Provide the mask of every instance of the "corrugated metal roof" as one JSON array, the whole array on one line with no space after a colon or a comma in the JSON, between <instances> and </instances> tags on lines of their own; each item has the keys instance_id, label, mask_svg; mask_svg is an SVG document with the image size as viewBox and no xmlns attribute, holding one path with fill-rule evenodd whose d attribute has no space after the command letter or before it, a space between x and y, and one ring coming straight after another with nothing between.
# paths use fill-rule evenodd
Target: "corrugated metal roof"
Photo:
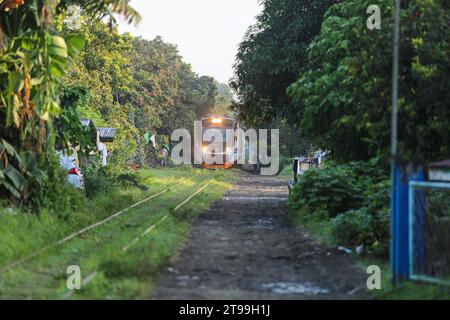
<instances>
[{"instance_id":1,"label":"corrugated metal roof","mask_svg":"<svg viewBox=\"0 0 450 320\"><path fill-rule=\"evenodd\" d=\"M93 132L93 141L97 140L96 135L98 131L100 141L103 142L112 142L118 130L117 128L101 127L94 127L94 124L92 120L85 118L80 118L80 123L81 121L82 125L88 127L92 126L96 129Z\"/></svg>"},{"instance_id":2,"label":"corrugated metal roof","mask_svg":"<svg viewBox=\"0 0 450 320\"><path fill-rule=\"evenodd\" d=\"M101 139L114 139L115 135L118 130L119 129L113 128L96 128L97 132L98 132Z\"/></svg>"},{"instance_id":3,"label":"corrugated metal roof","mask_svg":"<svg viewBox=\"0 0 450 320\"><path fill-rule=\"evenodd\" d=\"M92 122L92 120L85 118L80 118L80 120L83 126L90 126Z\"/></svg>"}]
</instances>

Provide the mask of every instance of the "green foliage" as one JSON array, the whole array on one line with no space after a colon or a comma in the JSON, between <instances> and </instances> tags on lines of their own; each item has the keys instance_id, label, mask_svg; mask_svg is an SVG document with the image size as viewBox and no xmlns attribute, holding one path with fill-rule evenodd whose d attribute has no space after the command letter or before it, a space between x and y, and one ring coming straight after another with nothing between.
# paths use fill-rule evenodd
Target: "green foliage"
<instances>
[{"instance_id":1,"label":"green foliage","mask_svg":"<svg viewBox=\"0 0 450 320\"><path fill-rule=\"evenodd\" d=\"M390 189L391 185L389 180L385 180L372 186L364 194L364 201L362 206L339 215L331 221L331 235L335 242L341 245L355 247L364 243L366 252L384 259L388 257L389 234L390 218Z\"/></svg>"},{"instance_id":2,"label":"green foliage","mask_svg":"<svg viewBox=\"0 0 450 320\"><path fill-rule=\"evenodd\" d=\"M317 0L309 1L287 0L264 0L260 2L263 7L263 12L257 17L257 21L247 32L244 39L240 45L236 60L235 71L235 76L231 83L232 88L237 92L240 101L234 105L234 109L245 123L249 125L259 125L264 121L270 121L277 118L282 118L294 123L298 120L299 111L286 94L286 88L297 79L299 74L307 64L307 48L309 44L319 32L324 13L329 6L338 1L334 0Z\"/></svg>"},{"instance_id":3,"label":"green foliage","mask_svg":"<svg viewBox=\"0 0 450 320\"><path fill-rule=\"evenodd\" d=\"M368 241L367 237L369 236L368 233L370 232L371 216L366 214L361 210L352 210L338 216L332 220L332 235L335 241L339 244L344 245L357 246L364 243Z\"/></svg>"},{"instance_id":4,"label":"green foliage","mask_svg":"<svg viewBox=\"0 0 450 320\"><path fill-rule=\"evenodd\" d=\"M100 160L92 162L83 170L86 194L89 198L93 198L97 196L111 192L116 189L131 188L131 187L146 190L146 186L142 183L142 179L137 171L124 169L119 166L113 166L109 165L104 167L100 166Z\"/></svg>"},{"instance_id":5,"label":"green foliage","mask_svg":"<svg viewBox=\"0 0 450 320\"><path fill-rule=\"evenodd\" d=\"M394 2L387 0L369 1L351 0L334 5L327 11L320 34L309 46L308 66L295 84L290 87L289 92L297 102L302 115L300 126L302 135L307 136L318 146L331 151L334 158L341 161L366 160L376 156L388 156L390 132L390 115L391 75ZM401 154L406 160L414 157L432 161L449 155L450 133L448 123L450 94L448 89L450 61L449 55L450 41L449 8L445 0L425 1L413 0L403 4L402 17L399 105L399 138ZM383 18L381 31L370 31L365 28L367 6L379 4Z\"/></svg>"},{"instance_id":6,"label":"green foliage","mask_svg":"<svg viewBox=\"0 0 450 320\"><path fill-rule=\"evenodd\" d=\"M215 107L212 111L213 114L224 115L232 116L232 112L233 113L230 109L234 101L234 98L233 93L230 87L226 84L215 81L217 89L217 94L215 100Z\"/></svg>"},{"instance_id":7,"label":"green foliage","mask_svg":"<svg viewBox=\"0 0 450 320\"><path fill-rule=\"evenodd\" d=\"M0 145L0 186L7 190L16 198L21 199L21 192L23 192L26 187L26 181L25 179L19 170L23 165L22 159L13 146L12 146L7 142L1 138Z\"/></svg>"},{"instance_id":8,"label":"green foliage","mask_svg":"<svg viewBox=\"0 0 450 320\"><path fill-rule=\"evenodd\" d=\"M354 247L364 244L367 252L386 257L387 250L389 223L389 209L390 181L386 180L388 176L386 171L377 169L376 160L369 163L355 162L344 165L329 164L324 168L309 170L303 175L291 194L288 202L290 210L294 217L299 223L308 225L312 229L318 229L322 236L328 237L335 244Z\"/></svg>"},{"instance_id":9,"label":"green foliage","mask_svg":"<svg viewBox=\"0 0 450 320\"><path fill-rule=\"evenodd\" d=\"M43 201L45 197L54 188L48 187L51 176L51 172L46 174L39 165L35 153L28 151L24 151L19 154L12 145L2 139L0 141L0 195L7 194L11 195L15 203L19 203L31 199L31 204L39 206L41 201ZM47 160L41 162L48 167L50 162ZM55 189L58 185L58 181L55 181Z\"/></svg>"},{"instance_id":10,"label":"green foliage","mask_svg":"<svg viewBox=\"0 0 450 320\"><path fill-rule=\"evenodd\" d=\"M85 184L86 196L92 199L100 195L105 194L111 192L115 189L116 185L113 177L113 173L114 169L110 166L102 167L101 168L100 161L91 162L91 163L83 169L84 183Z\"/></svg>"},{"instance_id":11,"label":"green foliage","mask_svg":"<svg viewBox=\"0 0 450 320\"><path fill-rule=\"evenodd\" d=\"M322 210L330 217L334 217L351 209L360 207L364 200L364 193L369 187L369 186L382 177L384 172L376 168L375 164L370 163L353 162L345 165L328 165L324 168L307 170L301 177L299 182L295 187L289 200L290 206L293 209L306 208L312 212Z\"/></svg>"},{"instance_id":12,"label":"green foliage","mask_svg":"<svg viewBox=\"0 0 450 320\"><path fill-rule=\"evenodd\" d=\"M92 140L91 128L83 126L80 120L80 116L78 112L78 108L89 103L88 91L82 87L65 87L60 97L62 109L59 117L55 121L54 125L57 137L56 146L58 150L66 150L72 146L78 147L80 156L87 156L90 151L94 150L94 146Z\"/></svg>"},{"instance_id":13,"label":"green foliage","mask_svg":"<svg viewBox=\"0 0 450 320\"><path fill-rule=\"evenodd\" d=\"M123 187L135 187L143 189L147 188L142 184L141 178L137 172L135 171L129 170L125 170L119 172L114 175L114 179L116 183Z\"/></svg>"},{"instance_id":14,"label":"green foliage","mask_svg":"<svg viewBox=\"0 0 450 320\"><path fill-rule=\"evenodd\" d=\"M95 16L108 14L119 13L131 20L139 17L128 4L129 0L67 1L12 1L0 0L0 135L2 139L1 160L0 193L16 198L19 202L38 205L44 201L52 187L48 188L57 162L53 158L55 139L53 120L61 114L61 106L58 91L68 65L84 47L85 39L81 33L65 30L64 32L54 27L53 22L58 20L53 18L57 12L61 12L71 4L78 5ZM63 144L74 138L74 127L68 128L69 132L64 132L64 126L60 126L59 136ZM62 123L74 115L69 113L63 114Z\"/></svg>"}]
</instances>

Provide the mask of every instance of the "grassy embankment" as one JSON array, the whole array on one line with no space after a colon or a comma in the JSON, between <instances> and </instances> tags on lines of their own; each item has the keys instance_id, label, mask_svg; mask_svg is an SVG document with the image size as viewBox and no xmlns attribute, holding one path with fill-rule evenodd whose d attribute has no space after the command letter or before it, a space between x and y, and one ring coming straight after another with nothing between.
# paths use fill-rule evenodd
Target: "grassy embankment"
<instances>
[{"instance_id":1,"label":"grassy embankment","mask_svg":"<svg viewBox=\"0 0 450 320\"><path fill-rule=\"evenodd\" d=\"M233 171L205 171L186 168L166 169L144 170L140 172L142 183L149 189L144 191L137 188L117 188L105 194L100 194L91 200L80 194L74 206L56 214L42 211L39 216L8 209L0 209L0 268L49 244L102 219L137 202L180 182L184 177L188 179L185 183L127 212L113 220L8 271L0 274L0 298L5 299L23 298L44 299L57 299L67 297L67 266L76 265L80 267L82 280L96 272L95 278L70 297L75 299L99 298L103 299L126 298L142 298L149 297L157 275L168 263L181 247L191 224L195 218L213 202L220 198L225 189L229 188L234 178ZM149 227L168 214L169 218L162 222L149 234L143 237L125 252L121 250ZM212 178L214 182L179 210L173 213L174 208Z\"/></svg>"}]
</instances>

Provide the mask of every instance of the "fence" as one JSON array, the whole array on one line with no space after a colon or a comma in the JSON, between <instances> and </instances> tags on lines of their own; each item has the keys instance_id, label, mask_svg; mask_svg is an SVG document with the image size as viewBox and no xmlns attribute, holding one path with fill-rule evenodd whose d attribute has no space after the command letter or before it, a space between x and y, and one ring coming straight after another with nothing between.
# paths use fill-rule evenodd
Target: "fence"
<instances>
[{"instance_id":1,"label":"fence","mask_svg":"<svg viewBox=\"0 0 450 320\"><path fill-rule=\"evenodd\" d=\"M410 181L409 186L409 264L410 266L409 275L411 279L450 285L450 183Z\"/></svg>"},{"instance_id":2,"label":"fence","mask_svg":"<svg viewBox=\"0 0 450 320\"><path fill-rule=\"evenodd\" d=\"M426 181L427 175L424 168L411 165L405 167L396 164L393 171L393 185L391 199L391 260L392 280L393 284L410 279L450 285L450 182L436 182Z\"/></svg>"}]
</instances>

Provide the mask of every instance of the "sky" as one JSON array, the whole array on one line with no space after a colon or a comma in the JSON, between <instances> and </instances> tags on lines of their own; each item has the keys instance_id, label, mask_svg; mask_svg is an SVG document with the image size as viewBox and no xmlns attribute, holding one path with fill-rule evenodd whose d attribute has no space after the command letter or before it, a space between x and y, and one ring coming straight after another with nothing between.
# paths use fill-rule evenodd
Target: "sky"
<instances>
[{"instance_id":1,"label":"sky","mask_svg":"<svg viewBox=\"0 0 450 320\"><path fill-rule=\"evenodd\" d=\"M248 28L255 22L255 17L262 11L257 0L132 0L131 4L143 17L141 23L136 27L119 19L119 32L129 31L133 36L141 36L146 39L153 40L158 34L167 42L177 45L183 60L192 65L193 71L201 75L209 75L222 82L227 84L233 73L232 69L239 44Z\"/></svg>"}]
</instances>

